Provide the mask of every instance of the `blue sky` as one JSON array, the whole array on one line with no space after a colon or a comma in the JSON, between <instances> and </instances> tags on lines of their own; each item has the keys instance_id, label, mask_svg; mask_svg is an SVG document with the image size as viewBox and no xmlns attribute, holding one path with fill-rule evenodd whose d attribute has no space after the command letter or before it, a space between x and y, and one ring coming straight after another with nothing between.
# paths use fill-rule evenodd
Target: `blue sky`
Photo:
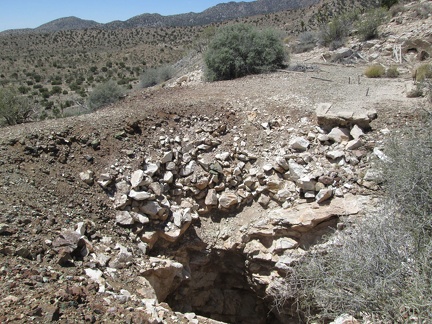
<instances>
[{"instance_id":1,"label":"blue sky","mask_svg":"<svg viewBox=\"0 0 432 324\"><path fill-rule=\"evenodd\" d=\"M75 16L83 19L94 20L101 23L105 23L115 20L126 20L134 16L145 13L158 13L164 15L169 15L190 12L200 12L219 3L229 2L231 0L66 0L0 0L0 32L7 29L28 28L34 28L53 20L59 18L71 16ZM248 2L253 0L242 0Z\"/></svg>"}]
</instances>

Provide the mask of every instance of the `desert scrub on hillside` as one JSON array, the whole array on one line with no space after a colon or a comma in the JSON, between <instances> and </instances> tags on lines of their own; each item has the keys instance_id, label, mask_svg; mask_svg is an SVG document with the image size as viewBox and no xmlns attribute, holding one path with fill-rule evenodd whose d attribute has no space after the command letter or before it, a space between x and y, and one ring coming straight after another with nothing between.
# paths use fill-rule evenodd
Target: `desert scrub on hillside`
<instances>
[{"instance_id":1,"label":"desert scrub on hillside","mask_svg":"<svg viewBox=\"0 0 432 324\"><path fill-rule=\"evenodd\" d=\"M313 49L314 49L317 44L319 37L318 33L313 31L307 31L300 34L299 35L297 39L297 42L294 47L294 51L297 53L301 53L309 51Z\"/></svg>"},{"instance_id":2,"label":"desert scrub on hillside","mask_svg":"<svg viewBox=\"0 0 432 324\"><path fill-rule=\"evenodd\" d=\"M0 117L4 120L0 122L0 126L2 124L13 125L22 123L29 122L34 112L34 108L27 97L20 96L13 88L0 88Z\"/></svg>"},{"instance_id":3,"label":"desert scrub on hillside","mask_svg":"<svg viewBox=\"0 0 432 324\"><path fill-rule=\"evenodd\" d=\"M387 15L387 11L383 8L376 8L368 11L363 15L356 25L357 27L357 33L360 39L360 40L364 41L378 37L378 27L385 22Z\"/></svg>"},{"instance_id":4,"label":"desert scrub on hillside","mask_svg":"<svg viewBox=\"0 0 432 324\"><path fill-rule=\"evenodd\" d=\"M164 82L170 79L174 76L174 72L175 72L173 67L166 65L168 66L163 66L156 68L152 68L148 69L142 74L141 79L141 87L146 88L151 87Z\"/></svg>"},{"instance_id":5,"label":"desert scrub on hillside","mask_svg":"<svg viewBox=\"0 0 432 324\"><path fill-rule=\"evenodd\" d=\"M320 37L319 37L321 45L327 46L331 49L335 49L339 47L343 46L345 39L351 32L353 25L357 20L359 14L357 10L354 10L338 15L334 17L329 21L325 24L320 27Z\"/></svg>"},{"instance_id":6,"label":"desert scrub on hillside","mask_svg":"<svg viewBox=\"0 0 432 324\"><path fill-rule=\"evenodd\" d=\"M357 317L367 317L371 323L428 323L432 316L432 286L430 281L432 277L432 175L432 119L429 111L419 126L396 132L386 144L384 151L386 155L385 161L375 164L376 171L381 174L385 191L381 210L370 215L339 233L330 240L325 253L318 248L312 250L287 276L284 289L279 289L275 296L279 304L292 305L298 312L304 322L317 318L323 319L333 319L340 314L347 313Z\"/></svg>"},{"instance_id":7,"label":"desert scrub on hillside","mask_svg":"<svg viewBox=\"0 0 432 324\"><path fill-rule=\"evenodd\" d=\"M250 25L242 24L237 24L223 27L217 31L215 36L210 43L204 57L206 68L206 78L210 81L235 79L246 75L262 73L280 68L284 66L284 62L288 60L288 56L284 47L281 37L273 30L268 29L264 30L260 30Z\"/></svg>"},{"instance_id":8,"label":"desert scrub on hillside","mask_svg":"<svg viewBox=\"0 0 432 324\"><path fill-rule=\"evenodd\" d=\"M89 108L93 111L98 109L104 106L117 101L125 94L125 90L113 80L111 80L99 85L89 94L87 102Z\"/></svg>"},{"instance_id":9,"label":"desert scrub on hillside","mask_svg":"<svg viewBox=\"0 0 432 324\"><path fill-rule=\"evenodd\" d=\"M379 64L375 64L366 68L366 69L364 73L366 77L371 78L378 78L382 77L385 73L385 68Z\"/></svg>"}]
</instances>

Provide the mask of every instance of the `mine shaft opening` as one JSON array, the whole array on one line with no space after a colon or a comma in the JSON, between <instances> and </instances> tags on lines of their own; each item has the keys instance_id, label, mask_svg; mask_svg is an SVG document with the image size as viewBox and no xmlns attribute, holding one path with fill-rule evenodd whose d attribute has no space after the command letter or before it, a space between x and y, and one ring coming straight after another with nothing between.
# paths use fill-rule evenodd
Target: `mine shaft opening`
<instances>
[{"instance_id":1,"label":"mine shaft opening","mask_svg":"<svg viewBox=\"0 0 432 324\"><path fill-rule=\"evenodd\" d=\"M272 323L280 323L271 312L268 305L251 287L245 265L246 260L243 255L230 251L224 251L218 250L208 252L195 252L189 254L190 279L182 283L178 289L169 296L166 301L173 310L185 313L190 312L216 320L228 323L249 323L253 324Z\"/></svg>"}]
</instances>

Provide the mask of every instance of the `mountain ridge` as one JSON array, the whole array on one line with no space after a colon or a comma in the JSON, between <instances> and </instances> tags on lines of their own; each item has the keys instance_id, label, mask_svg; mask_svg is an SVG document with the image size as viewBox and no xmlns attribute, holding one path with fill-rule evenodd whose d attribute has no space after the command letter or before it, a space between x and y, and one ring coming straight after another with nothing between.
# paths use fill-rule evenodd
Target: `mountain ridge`
<instances>
[{"instance_id":1,"label":"mountain ridge","mask_svg":"<svg viewBox=\"0 0 432 324\"><path fill-rule=\"evenodd\" d=\"M268 14L283 10L291 10L308 7L319 2L321 0L257 0L250 2L230 2L218 4L203 11L198 13L192 12L180 14L164 16L156 13L144 13L130 18L124 21L117 20L106 23L101 23L91 20L85 20L74 16L59 18L39 26L35 28L13 29L0 32L0 34L35 33L36 32L54 32L66 30L75 30L95 28L104 29L121 29L147 27L167 27L204 25L232 19L262 14Z\"/></svg>"}]
</instances>

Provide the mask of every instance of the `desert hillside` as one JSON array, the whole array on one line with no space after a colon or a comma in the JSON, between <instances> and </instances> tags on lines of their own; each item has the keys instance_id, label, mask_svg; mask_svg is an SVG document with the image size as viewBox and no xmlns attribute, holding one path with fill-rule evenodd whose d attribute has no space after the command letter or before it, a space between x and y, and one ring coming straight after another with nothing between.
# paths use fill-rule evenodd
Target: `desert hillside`
<instances>
[{"instance_id":1,"label":"desert hillside","mask_svg":"<svg viewBox=\"0 0 432 324\"><path fill-rule=\"evenodd\" d=\"M123 99L90 114L38 121L0 128L0 302L2 323L84 323L303 323L293 309L275 299L292 267L310 252L327 250L330 235L349 232L358 219L373 216L382 205L383 183L376 166L386 159L385 145L388 139L402 137L404 127L418 126L431 106L430 97L410 95L417 87L411 74L420 64L429 63L432 52L432 15L420 18L416 15L417 1L408 4L385 25L379 27L379 38L365 41L350 36L343 47L333 50L321 45L302 53L292 53L287 69L228 81L204 82L202 60L182 69L180 74L162 84L143 89L135 84ZM367 67L377 64L387 70L395 66L400 74L394 77L369 78L364 75ZM180 34L181 28L141 31L153 34L155 43L164 35ZM139 65L139 55L134 51L125 62ZM114 33L118 37L134 43L125 31ZM168 60L180 58L172 47ZM363 319L345 319L344 323L360 323ZM90 59L106 58L101 50Z\"/></svg>"}]
</instances>

